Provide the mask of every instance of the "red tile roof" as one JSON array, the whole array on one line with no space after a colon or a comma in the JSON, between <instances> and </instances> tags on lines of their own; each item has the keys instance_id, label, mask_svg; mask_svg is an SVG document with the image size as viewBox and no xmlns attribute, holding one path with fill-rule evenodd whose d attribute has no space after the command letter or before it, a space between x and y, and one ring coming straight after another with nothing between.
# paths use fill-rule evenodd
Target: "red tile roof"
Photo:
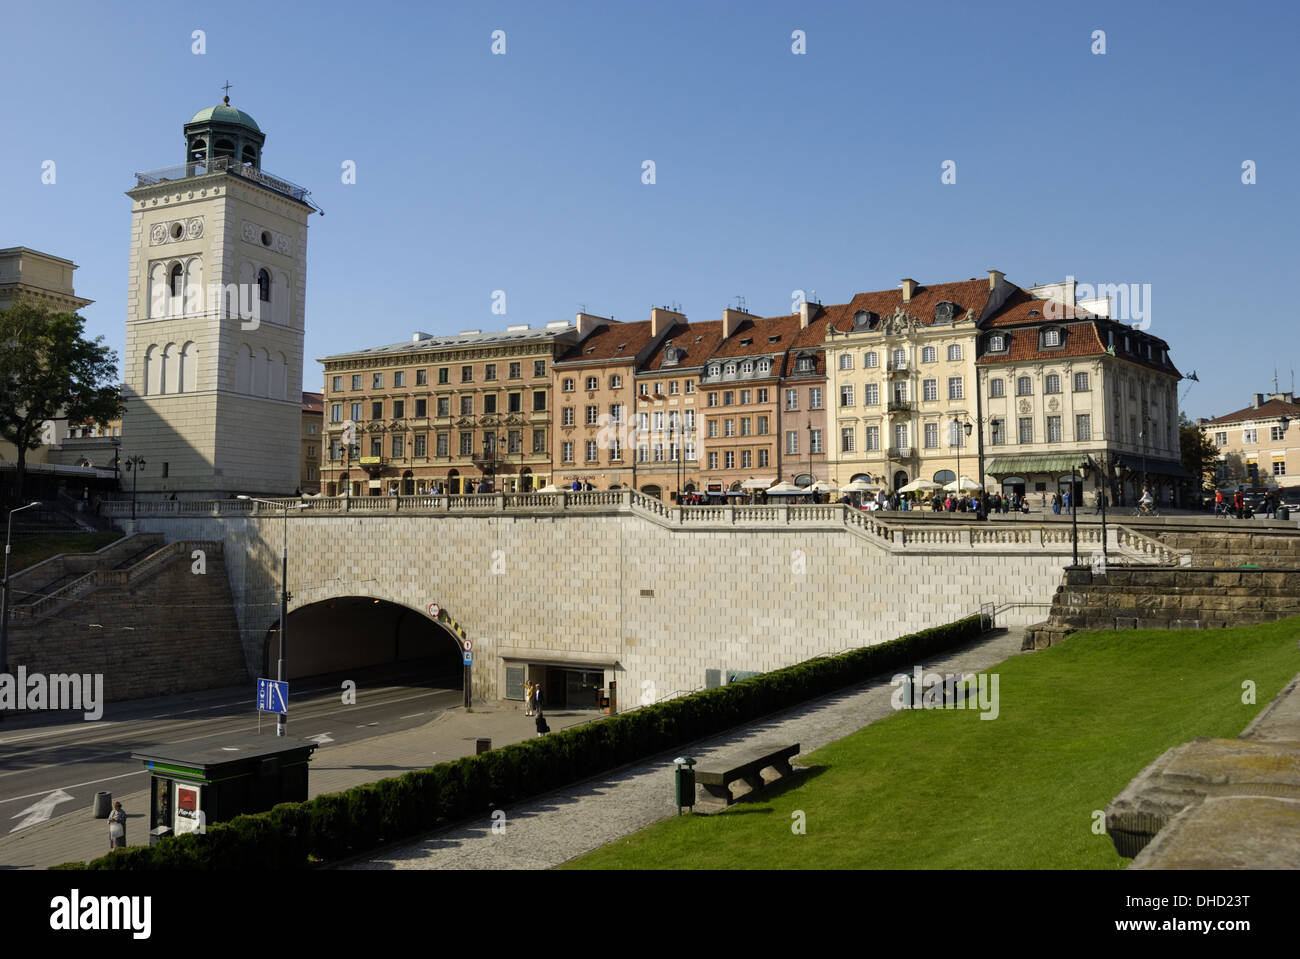
<instances>
[{"instance_id":1,"label":"red tile roof","mask_svg":"<svg viewBox=\"0 0 1300 959\"><path fill-rule=\"evenodd\" d=\"M1026 291L1017 287L994 315L985 321L984 328L992 328L1030 323L1038 323L1050 321L1063 321L1097 319L1097 315L1079 306L1071 307L1059 301L1039 299Z\"/></svg>"},{"instance_id":2,"label":"red tile roof","mask_svg":"<svg viewBox=\"0 0 1300 959\"><path fill-rule=\"evenodd\" d=\"M307 412L312 412L323 413L323 393L302 392L302 411Z\"/></svg>"},{"instance_id":3,"label":"red tile roof","mask_svg":"<svg viewBox=\"0 0 1300 959\"><path fill-rule=\"evenodd\" d=\"M1208 421L1201 426L1221 425L1245 421L1277 418L1284 415L1293 418L1300 418L1300 405L1275 399L1267 401L1257 408L1252 406Z\"/></svg>"},{"instance_id":4,"label":"red tile roof","mask_svg":"<svg viewBox=\"0 0 1300 959\"><path fill-rule=\"evenodd\" d=\"M824 307L824 313L813 321L821 324L824 332L826 322L832 323L838 332L852 332L853 315L861 310L875 312L883 318L900 309L918 319L925 325L933 325L935 309L940 302L954 302L958 308L954 320L962 320L969 310L978 318L988 301L990 291L987 279L963 281L918 286L909 301L904 304L901 289L857 293L849 303Z\"/></svg>"},{"instance_id":5,"label":"red tile roof","mask_svg":"<svg viewBox=\"0 0 1300 959\"><path fill-rule=\"evenodd\" d=\"M746 319L742 320L727 339L722 342L709 358L772 355L783 352L790 348L799 333L800 316L795 314L786 316ZM776 342L768 342L772 336L780 337Z\"/></svg>"},{"instance_id":6,"label":"red tile roof","mask_svg":"<svg viewBox=\"0 0 1300 959\"><path fill-rule=\"evenodd\" d=\"M979 358L978 365L996 365L1031 361L1105 354L1106 348L1099 335L1096 324L1088 322L1067 324L1064 341L1061 347L1044 349L1040 347L1039 327L1030 325L1020 329L1001 332L1009 339L1008 350L1004 353L987 353Z\"/></svg>"},{"instance_id":7,"label":"red tile roof","mask_svg":"<svg viewBox=\"0 0 1300 959\"><path fill-rule=\"evenodd\" d=\"M722 320L695 323L677 324L650 354L637 372L640 375L701 367L722 342ZM674 347L687 351L675 364L667 367L662 366L664 348L670 341Z\"/></svg>"},{"instance_id":8,"label":"red tile roof","mask_svg":"<svg viewBox=\"0 0 1300 959\"><path fill-rule=\"evenodd\" d=\"M608 321L601 324L576 346L566 352L553 364L557 367L566 364L596 362L633 363L638 352L651 341L651 322L647 320L635 322Z\"/></svg>"}]
</instances>

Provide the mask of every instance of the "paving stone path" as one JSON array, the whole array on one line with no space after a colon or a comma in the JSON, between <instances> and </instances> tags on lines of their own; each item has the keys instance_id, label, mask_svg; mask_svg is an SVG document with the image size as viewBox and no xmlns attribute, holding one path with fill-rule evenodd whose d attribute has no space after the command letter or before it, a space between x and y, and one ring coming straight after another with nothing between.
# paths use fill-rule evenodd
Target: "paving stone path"
<instances>
[{"instance_id":1,"label":"paving stone path","mask_svg":"<svg viewBox=\"0 0 1300 959\"><path fill-rule=\"evenodd\" d=\"M345 869L541 869L554 867L675 814L671 757L681 752L664 754L505 809L504 829L494 832L490 818L440 831L425 838L340 865ZM748 745L777 741L801 743L801 757L893 713L891 676L881 676L863 685L842 691L694 745L686 751L697 757ZM923 664L929 673L979 672L1020 653L1023 631L1010 629Z\"/></svg>"}]
</instances>

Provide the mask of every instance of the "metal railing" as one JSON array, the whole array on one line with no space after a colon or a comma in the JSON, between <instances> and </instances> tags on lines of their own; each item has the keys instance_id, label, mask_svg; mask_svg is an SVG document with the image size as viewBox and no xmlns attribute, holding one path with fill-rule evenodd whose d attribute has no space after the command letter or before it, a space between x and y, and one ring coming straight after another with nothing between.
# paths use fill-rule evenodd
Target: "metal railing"
<instances>
[{"instance_id":1,"label":"metal railing","mask_svg":"<svg viewBox=\"0 0 1300 959\"><path fill-rule=\"evenodd\" d=\"M217 157L210 160L197 161L134 173L139 187L219 173L231 173L257 183L300 202L304 203L319 211L319 207L310 199L310 191L286 179L272 175L251 164L241 163L233 157Z\"/></svg>"}]
</instances>

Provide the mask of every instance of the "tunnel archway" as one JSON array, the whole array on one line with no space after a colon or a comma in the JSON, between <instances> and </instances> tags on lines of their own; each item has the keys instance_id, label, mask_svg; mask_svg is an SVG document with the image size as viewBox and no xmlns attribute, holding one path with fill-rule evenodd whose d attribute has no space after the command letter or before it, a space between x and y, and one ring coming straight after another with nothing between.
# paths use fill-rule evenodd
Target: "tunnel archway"
<instances>
[{"instance_id":1,"label":"tunnel archway","mask_svg":"<svg viewBox=\"0 0 1300 959\"><path fill-rule=\"evenodd\" d=\"M462 689L464 673L460 638L422 612L396 603L365 596L346 596L333 598L294 609L287 616L286 678L293 680L372 669L392 676L394 681ZM279 654L279 617L268 627L263 645L263 676L276 677Z\"/></svg>"}]
</instances>

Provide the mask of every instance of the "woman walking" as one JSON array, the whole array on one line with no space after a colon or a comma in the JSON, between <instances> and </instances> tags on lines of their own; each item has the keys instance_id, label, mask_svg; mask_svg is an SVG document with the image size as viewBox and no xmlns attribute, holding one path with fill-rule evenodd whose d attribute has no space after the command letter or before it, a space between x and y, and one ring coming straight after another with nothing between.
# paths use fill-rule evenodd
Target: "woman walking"
<instances>
[{"instance_id":1,"label":"woman walking","mask_svg":"<svg viewBox=\"0 0 1300 959\"><path fill-rule=\"evenodd\" d=\"M120 801L115 801L113 810L108 817L109 829L110 851L126 847L125 834L125 826L126 816Z\"/></svg>"}]
</instances>

